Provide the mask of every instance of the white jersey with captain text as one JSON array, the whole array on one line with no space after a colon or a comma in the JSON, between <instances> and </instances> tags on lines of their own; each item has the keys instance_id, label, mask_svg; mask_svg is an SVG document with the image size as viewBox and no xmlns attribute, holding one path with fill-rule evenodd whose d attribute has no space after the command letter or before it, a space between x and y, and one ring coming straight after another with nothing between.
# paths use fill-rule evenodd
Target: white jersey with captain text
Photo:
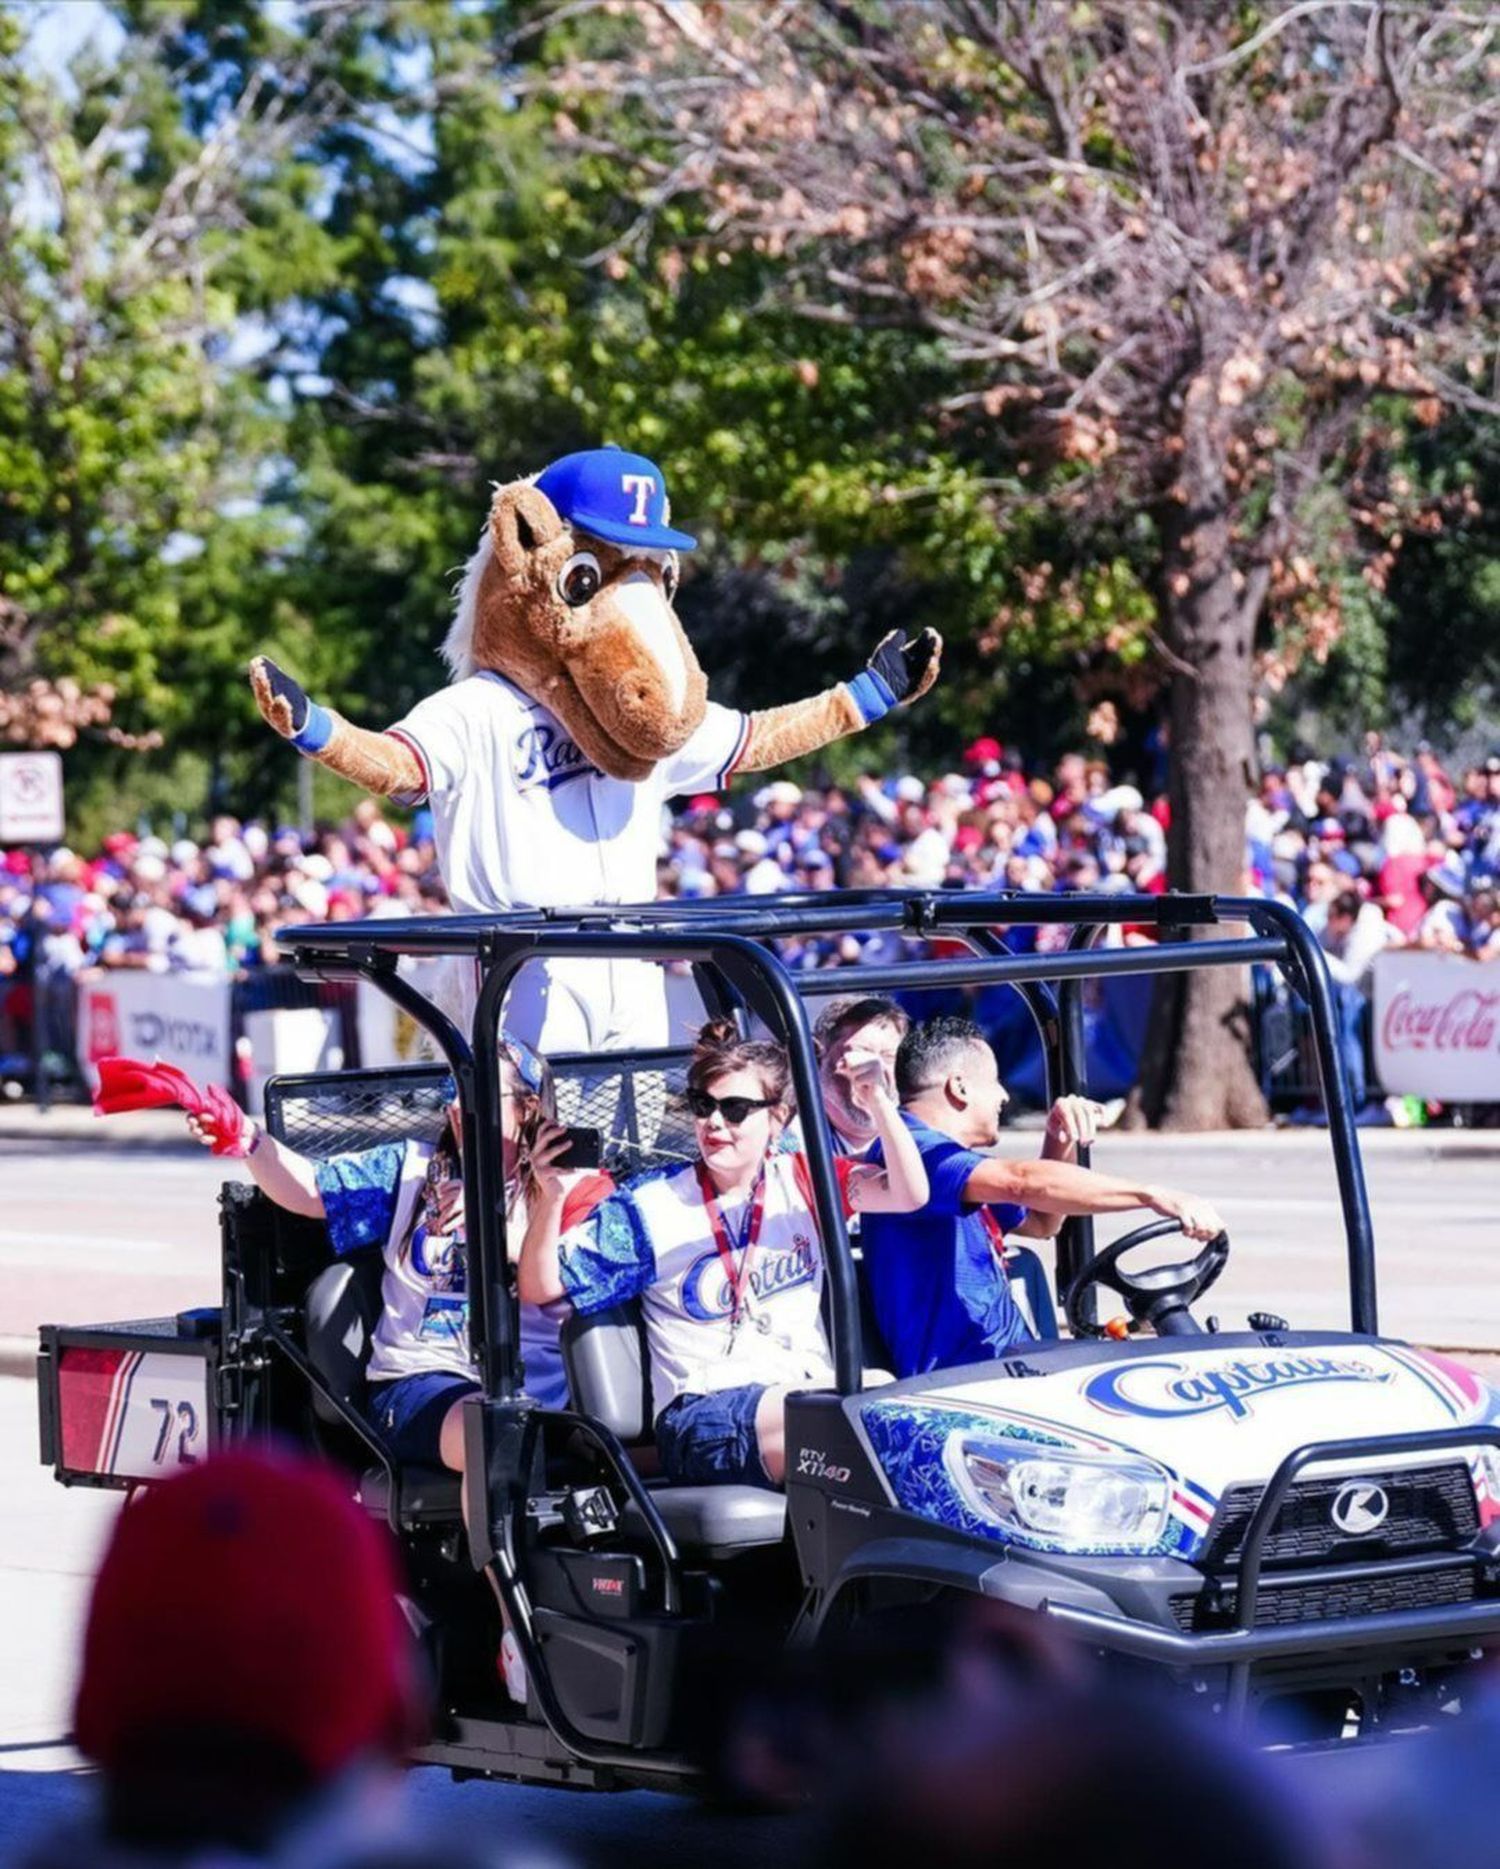
<instances>
[{"instance_id":1,"label":"white jersey with captain text","mask_svg":"<svg viewBox=\"0 0 1500 1869\"><path fill-rule=\"evenodd\" d=\"M766 1162L765 1205L759 1237L745 1274L741 1315L735 1325L732 1284L720 1253L694 1165L646 1177L602 1203L590 1220L566 1235L560 1248L565 1288L576 1309L586 1313L639 1296L647 1327L655 1415L682 1393L705 1394L753 1384L806 1388L832 1387L835 1380L820 1312L823 1264L816 1226L801 1188L794 1154L773 1154ZM743 1239L749 1201L721 1203L728 1240ZM731 1249L737 1276L742 1252Z\"/></svg>"}]
</instances>

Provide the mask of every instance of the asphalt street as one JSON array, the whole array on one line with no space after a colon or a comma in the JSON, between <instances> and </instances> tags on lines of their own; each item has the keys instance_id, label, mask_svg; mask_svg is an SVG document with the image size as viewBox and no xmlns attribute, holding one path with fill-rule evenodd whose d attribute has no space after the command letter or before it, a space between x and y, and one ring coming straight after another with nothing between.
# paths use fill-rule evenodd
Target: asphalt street
<instances>
[{"instance_id":1,"label":"asphalt street","mask_svg":"<svg viewBox=\"0 0 1500 1869\"><path fill-rule=\"evenodd\" d=\"M158 1315L217 1299L218 1246L215 1198L225 1167L182 1142L179 1119L157 1115L116 1121L104 1134L79 1112L61 1112L53 1119L0 1111L0 1468L6 1506L0 1517L0 1859L88 1796L88 1781L66 1743L74 1659L91 1568L117 1508L116 1495L59 1488L37 1462L34 1385L25 1374L38 1324ZM1096 1167L1191 1189L1219 1204L1234 1243L1230 1268L1204 1308L1236 1327L1251 1308L1275 1311L1297 1325L1345 1325L1348 1320L1341 1224L1326 1136L1310 1130L1193 1139L1107 1135L1095 1155ZM1495 1201L1500 1135L1376 1131L1363 1138L1379 1256L1383 1330L1422 1343L1500 1355L1500 1228ZM778 1847L765 1822L711 1817L688 1805L640 1794L605 1799L451 1782L430 1770L415 1775L413 1790L436 1821L557 1850L561 1861L586 1859L591 1842L608 1835L616 1845L633 1833L659 1864L762 1861ZM1017 1134L1016 1153L1030 1152L1036 1138ZM1101 1223L1101 1242L1126 1229Z\"/></svg>"}]
</instances>

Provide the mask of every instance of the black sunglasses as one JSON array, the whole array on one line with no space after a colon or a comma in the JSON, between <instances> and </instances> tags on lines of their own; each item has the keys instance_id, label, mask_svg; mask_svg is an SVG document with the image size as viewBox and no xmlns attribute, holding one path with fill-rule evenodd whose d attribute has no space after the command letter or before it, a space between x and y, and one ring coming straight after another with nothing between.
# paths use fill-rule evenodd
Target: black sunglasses
<instances>
[{"instance_id":1,"label":"black sunglasses","mask_svg":"<svg viewBox=\"0 0 1500 1869\"><path fill-rule=\"evenodd\" d=\"M757 1099L740 1096L716 1098L701 1089L689 1089L686 1094L688 1108L695 1119L708 1120L717 1110L731 1127L738 1127L755 1111L774 1107L775 1099L765 1098Z\"/></svg>"}]
</instances>

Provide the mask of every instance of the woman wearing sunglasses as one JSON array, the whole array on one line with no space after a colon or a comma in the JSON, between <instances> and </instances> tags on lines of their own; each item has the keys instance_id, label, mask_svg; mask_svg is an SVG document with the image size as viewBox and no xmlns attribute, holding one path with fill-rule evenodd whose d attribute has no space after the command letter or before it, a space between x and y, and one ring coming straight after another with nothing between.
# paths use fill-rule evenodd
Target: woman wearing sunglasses
<instances>
[{"instance_id":1,"label":"woman wearing sunglasses","mask_svg":"<svg viewBox=\"0 0 1500 1869\"><path fill-rule=\"evenodd\" d=\"M532 1156L537 1190L519 1264L518 1283L521 1299L541 1306L565 1297L585 1315L640 1297L647 1329L657 1438L666 1477L679 1484L721 1481L781 1484L785 1472L784 1399L789 1390L832 1386L834 1374L820 1312L823 1266L806 1157L775 1146L792 1110L787 1054L778 1044L743 1040L729 1021L703 1027L688 1072L686 1094L699 1155L691 1164L646 1175L604 1200L584 1224L565 1230L565 1187L552 1164L566 1146L565 1131L543 1124ZM911 1212L927 1201L927 1178L878 1056L845 1059L851 1093L876 1125L887 1167L840 1160L839 1181L846 1211Z\"/></svg>"}]
</instances>

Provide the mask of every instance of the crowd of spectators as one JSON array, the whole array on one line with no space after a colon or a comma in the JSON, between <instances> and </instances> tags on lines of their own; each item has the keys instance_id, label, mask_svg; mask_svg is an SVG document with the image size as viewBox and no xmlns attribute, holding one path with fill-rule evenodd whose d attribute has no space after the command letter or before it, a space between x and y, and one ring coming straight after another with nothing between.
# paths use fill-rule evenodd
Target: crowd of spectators
<instances>
[{"instance_id":1,"label":"crowd of spectators","mask_svg":"<svg viewBox=\"0 0 1500 1869\"><path fill-rule=\"evenodd\" d=\"M900 886L1157 893L1165 889L1169 817L1161 747L1124 777L1105 760L1071 751L1046 770L989 737L977 738L945 773L864 774L854 784L803 787L788 779L682 801L663 825L658 880L662 896L689 898ZM399 825L366 798L344 824L311 834L215 816L204 840L115 831L96 853L9 851L0 870L0 1055L21 1047L36 969L63 981L87 966L243 971L275 963L277 931L291 922L440 912L446 904L426 813ZM1391 944L1416 944L1495 961L1500 953L1500 751L1453 775L1426 744L1406 756L1371 732L1357 753L1267 764L1247 811L1243 891L1293 902L1316 928L1338 982L1362 992L1375 955ZM801 968L897 958L887 938L830 937L787 946L787 958ZM1016 934L1044 945L1065 929Z\"/></svg>"},{"instance_id":2,"label":"crowd of spectators","mask_svg":"<svg viewBox=\"0 0 1500 1869\"><path fill-rule=\"evenodd\" d=\"M863 776L854 786L807 789L777 779L754 795L752 819L715 797L689 800L669 829L659 873L662 894L687 897L894 886L1159 893L1165 890L1170 811L1165 791L1120 781L1104 760L1069 752L1046 777L989 737L970 744L955 769L934 778ZM1358 755L1267 764L1247 811L1243 893L1277 898L1299 907L1320 935L1336 979L1358 985L1381 947L1412 943L1488 960L1500 957L1500 748L1453 779L1427 745L1408 759L1371 732ZM815 943L800 957L813 966L856 957Z\"/></svg>"}]
</instances>

